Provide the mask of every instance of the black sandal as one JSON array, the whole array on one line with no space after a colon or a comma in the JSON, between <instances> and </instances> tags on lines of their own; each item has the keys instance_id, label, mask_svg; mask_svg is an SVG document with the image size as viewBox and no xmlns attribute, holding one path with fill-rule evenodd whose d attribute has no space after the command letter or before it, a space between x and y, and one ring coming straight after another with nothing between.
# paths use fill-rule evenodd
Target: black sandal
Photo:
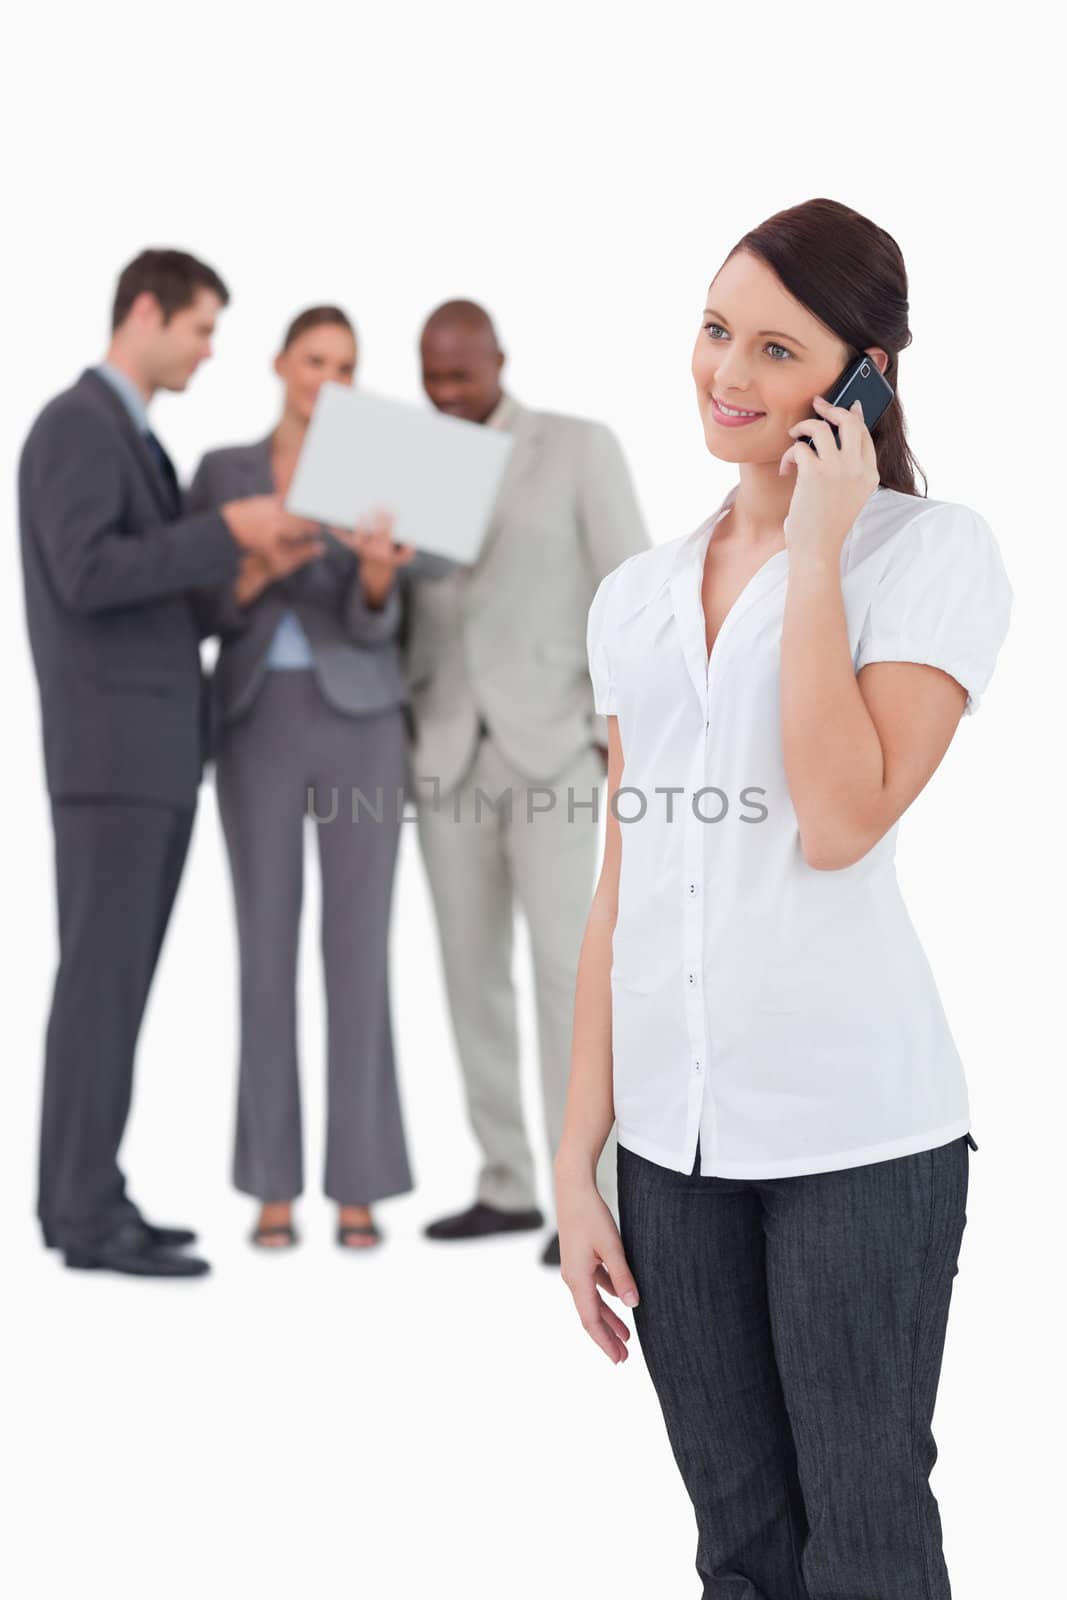
<instances>
[{"instance_id":1,"label":"black sandal","mask_svg":"<svg viewBox=\"0 0 1067 1600\"><path fill-rule=\"evenodd\" d=\"M349 1250L371 1248L381 1243L383 1239L383 1234L376 1224L344 1224L339 1222L336 1231L336 1243ZM354 1246L348 1242L352 1239L369 1239L370 1245Z\"/></svg>"},{"instance_id":2,"label":"black sandal","mask_svg":"<svg viewBox=\"0 0 1067 1600\"><path fill-rule=\"evenodd\" d=\"M294 1247L300 1240L294 1226L290 1224L276 1224L265 1227L256 1227L250 1236L250 1244L265 1250L281 1250ZM280 1240L278 1244L268 1243L273 1240Z\"/></svg>"}]
</instances>

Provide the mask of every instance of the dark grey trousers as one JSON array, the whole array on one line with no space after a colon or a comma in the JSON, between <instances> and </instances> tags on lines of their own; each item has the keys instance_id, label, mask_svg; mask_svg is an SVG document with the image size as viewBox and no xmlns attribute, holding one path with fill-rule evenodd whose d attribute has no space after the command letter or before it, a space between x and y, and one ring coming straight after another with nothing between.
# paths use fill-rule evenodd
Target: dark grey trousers
<instances>
[{"instance_id":1,"label":"dark grey trousers","mask_svg":"<svg viewBox=\"0 0 1067 1600\"><path fill-rule=\"evenodd\" d=\"M965 1220L970 1136L919 1154L828 1173L760 1181L680 1175L619 1147L620 1231L640 1295L634 1324L698 1526L697 1568L706 1600L949 1600L938 1507L928 1481L937 1454L931 1428L952 1287Z\"/></svg>"},{"instance_id":2,"label":"dark grey trousers","mask_svg":"<svg viewBox=\"0 0 1067 1600\"><path fill-rule=\"evenodd\" d=\"M290 1201L303 1189L302 1128L297 1049L297 979L305 826L315 828L321 871L321 940L327 1007L327 1129L324 1189L340 1204L365 1204L412 1188L395 1068L389 1001L388 944L392 889L399 838L397 791L408 790L407 731L402 707L364 715L345 715L325 703L312 670L270 671L249 712L225 729L217 757L216 792L234 883L241 978L241 1045L234 1179L238 1188L265 1201ZM353 822L352 795L358 789L380 819L360 803ZM309 789L313 795L314 823L307 821Z\"/></svg>"},{"instance_id":3,"label":"dark grey trousers","mask_svg":"<svg viewBox=\"0 0 1067 1600\"><path fill-rule=\"evenodd\" d=\"M140 1213L128 1195L117 1157L130 1108L137 1041L150 988L184 866L194 818L194 809L118 801L52 801L60 957L47 1029L41 1119L38 1213L46 1243L64 1248L94 1244Z\"/></svg>"}]
</instances>

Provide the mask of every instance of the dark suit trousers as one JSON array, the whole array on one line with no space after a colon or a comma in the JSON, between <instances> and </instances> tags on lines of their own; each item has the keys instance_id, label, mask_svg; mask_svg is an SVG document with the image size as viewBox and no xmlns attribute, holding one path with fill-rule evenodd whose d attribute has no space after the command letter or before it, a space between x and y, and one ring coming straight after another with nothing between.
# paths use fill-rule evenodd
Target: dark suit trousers
<instances>
[{"instance_id":1,"label":"dark suit trousers","mask_svg":"<svg viewBox=\"0 0 1067 1600\"><path fill-rule=\"evenodd\" d=\"M131 1100L134 1056L145 1005L187 853L195 811L130 801L52 802L60 956L47 1032L41 1132L38 1212L47 1242L62 1247L95 1242L123 1221L139 1214L127 1195L117 1159Z\"/></svg>"}]
</instances>

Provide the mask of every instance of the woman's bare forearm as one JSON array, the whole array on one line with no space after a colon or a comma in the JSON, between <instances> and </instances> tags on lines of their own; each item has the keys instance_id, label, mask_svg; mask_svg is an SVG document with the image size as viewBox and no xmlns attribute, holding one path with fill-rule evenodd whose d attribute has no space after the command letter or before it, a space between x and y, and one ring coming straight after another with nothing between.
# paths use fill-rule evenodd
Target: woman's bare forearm
<instances>
[{"instance_id":1,"label":"woman's bare forearm","mask_svg":"<svg viewBox=\"0 0 1067 1600\"><path fill-rule=\"evenodd\" d=\"M584 1328L615 1364L626 1359L629 1329L601 1297L601 1285L631 1307L638 1303L638 1290L626 1260L615 1218L596 1186L596 1168L614 1121L611 988L612 948L618 910L622 842L614 804L624 765L617 716L607 715L608 741L607 788L608 808L604 857L581 947L576 984L570 1079L562 1137L554 1165L562 1276L573 1297Z\"/></svg>"},{"instance_id":2,"label":"woman's bare forearm","mask_svg":"<svg viewBox=\"0 0 1067 1600\"><path fill-rule=\"evenodd\" d=\"M781 727L784 764L801 837L811 863L838 864L836 857L862 854L878 834L878 812L884 789L884 751L858 685L851 658L838 564L811 557L794 563L789 579L781 643Z\"/></svg>"},{"instance_id":3,"label":"woman's bare forearm","mask_svg":"<svg viewBox=\"0 0 1067 1600\"><path fill-rule=\"evenodd\" d=\"M600 885L588 918L579 959L576 987L571 1062L564 1128L555 1162L556 1176L593 1181L597 1163L613 1124L611 997L610 975L614 909Z\"/></svg>"},{"instance_id":4,"label":"woman's bare forearm","mask_svg":"<svg viewBox=\"0 0 1067 1600\"><path fill-rule=\"evenodd\" d=\"M580 952L576 985L570 1078L563 1133L555 1161L557 1179L594 1182L595 1168L614 1121L613 1087L611 970L613 938L617 916L622 846L620 825L614 811L614 800L625 766L616 715L608 716L606 840L603 861Z\"/></svg>"}]
</instances>

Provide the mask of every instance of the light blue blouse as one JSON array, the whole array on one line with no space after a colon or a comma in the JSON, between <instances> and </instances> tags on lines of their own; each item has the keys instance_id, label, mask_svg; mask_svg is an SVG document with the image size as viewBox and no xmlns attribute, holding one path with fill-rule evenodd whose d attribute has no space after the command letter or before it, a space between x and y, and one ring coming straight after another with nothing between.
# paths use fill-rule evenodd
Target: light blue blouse
<instances>
[{"instance_id":1,"label":"light blue blouse","mask_svg":"<svg viewBox=\"0 0 1067 1600\"><path fill-rule=\"evenodd\" d=\"M305 632L295 612L287 608L282 614L273 635L265 661L267 670L298 670L312 668L314 664L311 648Z\"/></svg>"}]
</instances>

